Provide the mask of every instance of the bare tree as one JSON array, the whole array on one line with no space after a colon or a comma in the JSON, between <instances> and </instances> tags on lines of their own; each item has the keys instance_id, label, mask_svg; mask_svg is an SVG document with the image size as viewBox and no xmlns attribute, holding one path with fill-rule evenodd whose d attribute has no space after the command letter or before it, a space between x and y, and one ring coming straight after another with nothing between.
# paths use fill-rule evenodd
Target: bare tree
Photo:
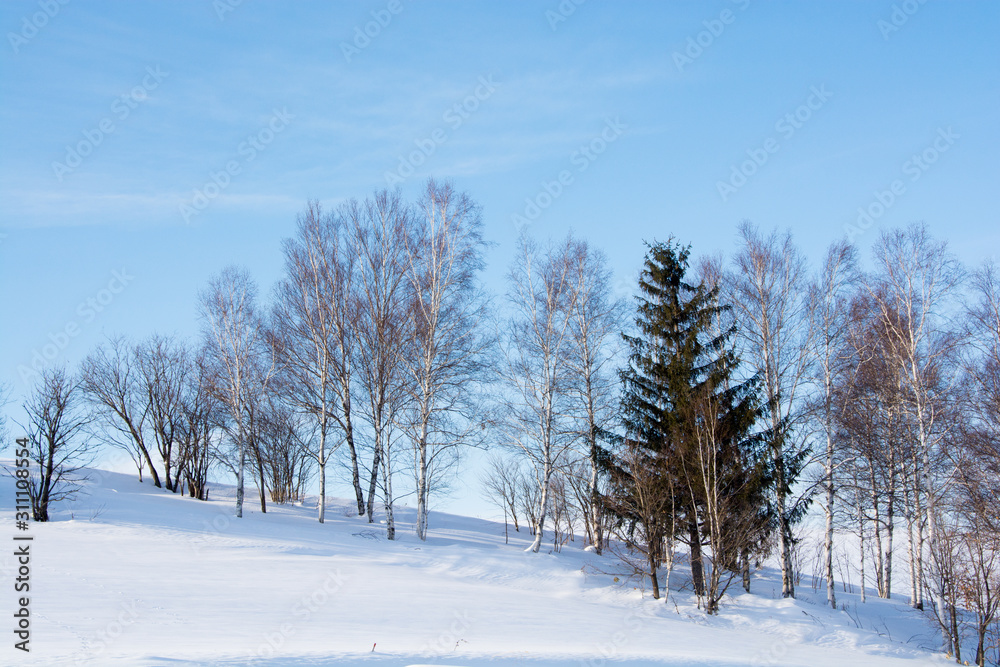
<instances>
[{"instance_id":1,"label":"bare tree","mask_svg":"<svg viewBox=\"0 0 1000 667\"><path fill-rule=\"evenodd\" d=\"M925 571L934 601L933 615L939 622L946 649L953 650L953 636L944 591L944 563L937 559L946 552L944 545L936 545L939 513L936 504L941 490L934 463L936 452L946 431L947 421L939 419L941 408L947 404L942 395L954 387L954 371L952 362L960 340L948 315L948 306L962 284L964 276L961 267L948 251L945 243L934 241L924 225L913 225L907 229L882 232L873 250L878 275L868 286L874 305L888 326L886 332L891 349L891 361L899 371L913 425L919 470L916 474L919 484L917 488L924 500L923 515L927 529L927 549L930 567Z\"/></svg>"},{"instance_id":2,"label":"bare tree","mask_svg":"<svg viewBox=\"0 0 1000 667\"><path fill-rule=\"evenodd\" d=\"M150 409L141 387L140 372L136 367L133 349L124 337L115 337L108 340L107 346L101 344L83 360L81 371L81 388L90 402L97 410L98 421L104 427L101 431L102 437L109 438L111 444L126 451L136 465L141 482L143 467L147 469L156 487L163 487L146 443L147 428L150 417Z\"/></svg>"},{"instance_id":3,"label":"bare tree","mask_svg":"<svg viewBox=\"0 0 1000 667\"><path fill-rule=\"evenodd\" d=\"M965 453L970 455L960 468L961 476L958 518L961 526L957 579L958 599L974 618L972 625L976 638L975 664L985 667L987 634L1000 618L1000 513L996 505L997 479L990 467L996 463L1000 447L996 441L986 433L964 435L977 442Z\"/></svg>"},{"instance_id":4,"label":"bare tree","mask_svg":"<svg viewBox=\"0 0 1000 667\"><path fill-rule=\"evenodd\" d=\"M255 406L273 372L273 365L260 358L268 353L265 347L265 332L256 306L257 290L254 280L246 270L231 266L210 280L208 288L201 293L200 299L207 363L211 369L214 392L226 406L233 426L237 452L235 467L237 482L236 517L243 517L244 477L248 447L254 446L250 440L253 435L252 424ZM261 484L261 503L264 510L264 488Z\"/></svg>"},{"instance_id":5,"label":"bare tree","mask_svg":"<svg viewBox=\"0 0 1000 667\"><path fill-rule=\"evenodd\" d=\"M144 397L148 419L148 427L164 467L164 486L168 490L176 493L183 471L183 459L179 460L174 448L183 427L184 392L190 370L190 363L186 348L174 339L154 335L135 347L133 352L140 390Z\"/></svg>"},{"instance_id":6,"label":"bare tree","mask_svg":"<svg viewBox=\"0 0 1000 667\"><path fill-rule=\"evenodd\" d=\"M988 636L993 632L993 649L1000 658L1000 621L1000 511L995 500L1000 494L1000 281L995 264L987 262L971 276L974 299L965 317L966 334L970 344L965 353L963 389L965 412L962 431L956 439L960 444L962 509L961 516L965 527L964 554L960 588L963 602L975 617L974 630L977 638L976 665L986 665Z\"/></svg>"},{"instance_id":7,"label":"bare tree","mask_svg":"<svg viewBox=\"0 0 1000 667\"><path fill-rule=\"evenodd\" d=\"M543 535L551 479L558 469L568 464L575 435L569 422L568 377L565 358L571 344L571 312L576 304L571 258L577 242L570 238L560 245L541 252L527 236L521 236L519 254L509 274L508 300L514 310L505 343L505 361L499 370L506 390L502 408L505 415L505 441L522 452L532 466L539 494L534 527L534 540L530 548L534 553L539 550Z\"/></svg>"},{"instance_id":8,"label":"bare tree","mask_svg":"<svg viewBox=\"0 0 1000 667\"><path fill-rule=\"evenodd\" d=\"M822 476L825 499L823 507L826 523L824 543L823 571L827 587L827 601L833 609L837 609L833 569L834 525L836 490L834 473L838 460L836 431L834 383L843 372L847 356L845 346L849 316L850 300L858 287L857 252L853 245L843 241L834 244L829 248L819 276L809 288L809 308L817 361L813 368L812 378L817 394L813 413L826 444Z\"/></svg>"},{"instance_id":9,"label":"bare tree","mask_svg":"<svg viewBox=\"0 0 1000 667\"><path fill-rule=\"evenodd\" d=\"M508 535L508 518L514 523L515 532L519 532L518 516L519 500L519 491L523 474L515 461L503 458L494 454L488 460L486 471L481 479L482 496L502 509L504 515L505 529L505 543L509 542Z\"/></svg>"},{"instance_id":10,"label":"bare tree","mask_svg":"<svg viewBox=\"0 0 1000 667\"><path fill-rule=\"evenodd\" d=\"M566 542L575 540L575 533L574 528L580 517L581 508L575 504L571 486L569 485L567 470L563 469L554 475L550 485L549 506L548 510L552 520L553 536L553 548L554 552L560 552Z\"/></svg>"},{"instance_id":11,"label":"bare tree","mask_svg":"<svg viewBox=\"0 0 1000 667\"><path fill-rule=\"evenodd\" d=\"M83 480L79 470L91 460L92 442L85 430L90 419L80 404L79 381L60 369L55 370L47 369L42 372L36 386L23 407L27 415L26 437L18 440L17 458L28 458L32 465L29 481L29 493L32 504L33 519L40 522L49 521L49 507L58 501L73 497Z\"/></svg>"},{"instance_id":12,"label":"bare tree","mask_svg":"<svg viewBox=\"0 0 1000 667\"><path fill-rule=\"evenodd\" d=\"M357 353L357 326L359 301L357 290L357 251L354 245L357 237L349 225L353 204L347 203L324 225L332 235L326 239L328 243L325 269L333 292L332 302L328 304L330 321L334 329L334 346L331 360L332 386L339 403L339 410L333 411L333 417L339 426L350 455L351 477L358 509L358 516L365 515L365 499L360 476L358 448L355 438L354 407L352 401L353 383L356 374L355 361Z\"/></svg>"},{"instance_id":13,"label":"bare tree","mask_svg":"<svg viewBox=\"0 0 1000 667\"><path fill-rule=\"evenodd\" d=\"M625 303L613 296L612 274L604 254L582 241L571 246L570 262L572 289L575 294L569 316L569 343L566 355L566 363L570 376L569 387L578 417L580 441L583 447L583 455L589 466L587 494L580 497L588 540L600 555L604 542L602 508L599 485L600 472L598 439L601 432L609 429L616 413L617 401L617 378L613 370L615 348L626 321Z\"/></svg>"},{"instance_id":14,"label":"bare tree","mask_svg":"<svg viewBox=\"0 0 1000 667\"><path fill-rule=\"evenodd\" d=\"M541 508L540 499L541 495L539 486L533 471L529 473L518 467L516 476L517 490L515 495L521 512L524 517L529 528L529 534L534 537L537 531L539 513Z\"/></svg>"},{"instance_id":15,"label":"bare tree","mask_svg":"<svg viewBox=\"0 0 1000 667\"><path fill-rule=\"evenodd\" d=\"M672 551L666 554L664 548L672 549L672 537L676 529L676 495L672 479L661 474L656 463L656 453L647 451L636 443L625 442L616 461L609 464L611 471L611 492L602 497L609 511L619 519L612 523L611 529L619 542L612 549L626 565L632 567L636 574L649 578L653 599L660 599L659 566L666 559L668 569L664 589L666 597L669 593L669 580L673 565Z\"/></svg>"},{"instance_id":16,"label":"bare tree","mask_svg":"<svg viewBox=\"0 0 1000 667\"><path fill-rule=\"evenodd\" d=\"M263 411L259 417L258 435L261 452L260 462L265 468L264 481L273 502L281 504L301 500L312 469L310 464L315 460L305 442L315 437L304 436L304 430L317 430L318 424L303 424L303 417L273 396L269 396Z\"/></svg>"},{"instance_id":17,"label":"bare tree","mask_svg":"<svg viewBox=\"0 0 1000 667\"><path fill-rule=\"evenodd\" d=\"M995 264L988 262L972 276L972 286L976 301L969 309L965 319L967 339L971 342L964 364L968 385L976 389L967 395L973 417L980 427L996 439L1000 441L1000 275Z\"/></svg>"},{"instance_id":18,"label":"bare tree","mask_svg":"<svg viewBox=\"0 0 1000 667\"><path fill-rule=\"evenodd\" d=\"M791 553L793 541L792 525L804 514L809 499L792 497L792 487L803 467L808 453L801 424L803 418L802 395L811 359L805 261L793 243L790 233L763 236L755 226L746 221L740 227L742 246L734 259L735 268L728 280L728 301L732 304L737 321L741 358L750 365L762 380L772 438L770 443L775 478L774 505L778 523L779 556L782 574L782 596L795 597Z\"/></svg>"},{"instance_id":19,"label":"bare tree","mask_svg":"<svg viewBox=\"0 0 1000 667\"><path fill-rule=\"evenodd\" d=\"M334 420L339 420L354 453L353 426L350 420L349 379L345 394L343 385L337 383L344 365L350 366L350 360L342 357L351 334L342 329L346 323L340 316L341 302L351 299L342 289L345 283L339 242L342 229L337 218L323 212L318 202L310 202L298 219L296 237L284 241L285 276L276 288L277 298L273 311L272 344L280 371L280 386L285 397L296 409L315 419L315 431L318 449L309 452L318 465L320 486L317 520L325 521L326 469L329 458L338 448L327 443ZM357 458L353 455L355 489L360 493L357 471Z\"/></svg>"},{"instance_id":20,"label":"bare tree","mask_svg":"<svg viewBox=\"0 0 1000 667\"><path fill-rule=\"evenodd\" d=\"M181 409L181 421L178 431L178 474L182 471L189 495L199 500L207 500L209 471L214 459L213 444L213 436L222 418L221 412L223 408L211 390L211 382L202 351L191 361L191 370L188 374Z\"/></svg>"},{"instance_id":21,"label":"bare tree","mask_svg":"<svg viewBox=\"0 0 1000 667\"><path fill-rule=\"evenodd\" d=\"M458 446L479 444L484 434L484 406L477 399L476 387L482 382L488 352L494 340L483 329L488 313L488 301L478 282L478 275L484 267L481 210L466 194L455 192L450 184L438 184L432 180L427 183L412 234L402 234L402 240L407 243L406 274L411 301L407 352L401 359L410 380L406 384L410 394L404 421L413 445L415 486L417 498L416 534L422 541L427 537L429 498L433 475L443 473Z\"/></svg>"},{"instance_id":22,"label":"bare tree","mask_svg":"<svg viewBox=\"0 0 1000 667\"><path fill-rule=\"evenodd\" d=\"M720 601L739 572L738 563L741 554L745 553L756 539L757 527L762 519L758 509L763 502L747 502L749 497L761 494L763 485L759 482L765 468L746 458L749 452L740 452L740 443L735 440L745 436L741 433L727 433L728 430L742 430L747 427L723 424L726 410L720 410L714 387L698 388L690 404L691 412L688 418L692 425L689 457L690 461L689 472L684 478L689 496L701 500L694 504L698 509L702 537L711 552L705 585L697 590L706 614L718 614ZM755 407L748 406L745 421L751 423L756 420Z\"/></svg>"},{"instance_id":23,"label":"bare tree","mask_svg":"<svg viewBox=\"0 0 1000 667\"><path fill-rule=\"evenodd\" d=\"M886 336L887 324L865 294L855 297L846 318L846 361L831 382L833 408L829 412L835 432L833 446L840 461L831 470L833 486L849 486L859 521L870 524L864 535L872 537L869 544L874 560L874 577L880 597L891 598L895 522L899 507L903 508L912 542L915 513L905 510L907 463L913 458L909 443L909 427L905 418L898 368L889 361L891 346ZM869 555L862 551L858 555L863 559Z\"/></svg>"},{"instance_id":24,"label":"bare tree","mask_svg":"<svg viewBox=\"0 0 1000 667\"><path fill-rule=\"evenodd\" d=\"M608 514L604 499L609 487L606 471L600 467L596 485L593 476L593 463L591 457L578 455L564 469L562 473L574 510L574 515L583 519L583 524L589 547L599 554L603 553L611 537L609 531L613 517ZM603 455L603 449L598 452L598 466ZM599 507L595 510L592 504L598 502ZM594 494L596 489L596 499Z\"/></svg>"},{"instance_id":25,"label":"bare tree","mask_svg":"<svg viewBox=\"0 0 1000 667\"><path fill-rule=\"evenodd\" d=\"M407 250L411 243L413 216L398 192L383 190L361 203L351 202L343 210L357 257L357 293L356 318L358 375L365 398L365 416L372 430L372 456L367 503L368 522L374 522L373 513L376 490L381 485L386 516L387 538L395 539L392 481L393 466L392 447L398 437L396 423L408 394L403 359L406 353L408 310L411 302L406 277L408 263Z\"/></svg>"}]
</instances>

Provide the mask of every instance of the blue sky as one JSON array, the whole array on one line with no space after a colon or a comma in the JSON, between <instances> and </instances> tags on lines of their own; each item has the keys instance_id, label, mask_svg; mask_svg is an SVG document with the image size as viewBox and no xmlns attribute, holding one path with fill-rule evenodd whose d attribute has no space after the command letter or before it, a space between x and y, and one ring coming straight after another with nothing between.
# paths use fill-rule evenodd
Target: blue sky
<instances>
[{"instance_id":1,"label":"blue sky","mask_svg":"<svg viewBox=\"0 0 1000 667\"><path fill-rule=\"evenodd\" d=\"M676 235L698 254L733 251L738 221L791 230L804 251L814 260L858 218L858 207L880 214L855 240L866 247L882 228L922 220L969 265L996 256L1000 238L997 209L1000 144L1000 5L994 2L732 2L457 2L285 3L242 0L116 3L39 1L1 3L0 114L0 372L19 401L25 388L17 369L48 344L59 346L52 362L74 365L106 334L197 333L196 295L209 276L231 262L249 266L266 293L281 271L280 243L308 198L334 203L367 194L419 161L400 187L413 195L426 177L450 178L482 204L491 251L487 282L499 292L517 234L516 215L532 214L531 231L542 238L574 231L605 250L625 290L643 257L642 240Z\"/></svg>"}]
</instances>

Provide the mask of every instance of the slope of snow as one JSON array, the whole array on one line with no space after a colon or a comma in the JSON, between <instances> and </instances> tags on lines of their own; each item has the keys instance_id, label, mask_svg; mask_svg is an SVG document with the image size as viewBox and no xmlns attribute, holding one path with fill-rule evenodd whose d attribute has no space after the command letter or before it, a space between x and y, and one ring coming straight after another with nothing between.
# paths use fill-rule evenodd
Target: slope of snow
<instances>
[{"instance_id":1,"label":"slope of snow","mask_svg":"<svg viewBox=\"0 0 1000 667\"><path fill-rule=\"evenodd\" d=\"M431 514L431 537L423 544L413 535L411 510L398 510L397 542L385 541L383 527L352 515L349 501L330 501L325 525L315 521L315 498L304 506L271 506L261 515L255 494L248 493L243 520L232 517L232 489L214 487L209 503L169 494L124 474L96 471L77 500L57 505L51 524L32 524L31 654L12 648L15 562L11 548L0 559L7 638L0 663L34 665L352 665L405 667L411 665L568 667L582 665L854 665L890 666L944 664L946 659L925 649L936 641L927 621L900 602L874 599L861 606L854 595L840 594L853 613L835 612L822 606L822 595L803 588L797 601L775 597L780 584L770 569L756 575L752 592L725 601L721 616L709 618L697 610L682 571L674 574L669 602L652 600L612 556L598 557L570 541L561 553L524 553L529 540L523 529L504 545L503 524L440 513ZM14 482L5 475L0 482L0 505L6 517L13 517ZM8 542L16 531L9 520Z\"/></svg>"}]
</instances>

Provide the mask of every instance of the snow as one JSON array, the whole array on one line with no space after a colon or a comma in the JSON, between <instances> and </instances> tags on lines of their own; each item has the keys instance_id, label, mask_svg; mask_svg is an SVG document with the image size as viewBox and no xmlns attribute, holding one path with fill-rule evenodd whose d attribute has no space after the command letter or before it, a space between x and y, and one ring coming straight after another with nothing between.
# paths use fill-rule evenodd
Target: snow
<instances>
[{"instance_id":1,"label":"snow","mask_svg":"<svg viewBox=\"0 0 1000 667\"><path fill-rule=\"evenodd\" d=\"M687 582L683 568L674 574L669 602L654 601L612 555L601 557L572 541L559 553L526 554L530 542L524 528L505 546L503 524L432 511L429 540L423 544L413 535L414 510L399 507L396 542L385 541L383 527L352 515L348 500L329 500L326 524L315 521L315 498L297 506L271 506L261 515L255 492L248 491L243 520L233 517L232 488L214 486L208 503L174 495L120 473L95 471L77 500L56 505L51 524L32 524L31 654L15 650L10 639L15 593L4 596L7 641L0 663L24 665L325 665L495 667L515 664L534 667L704 665L945 665L945 657L931 652L936 636L924 618L901 602L871 598L862 606L856 596L837 591L852 613L825 608L822 595L801 584L796 601L775 597L781 580L768 568L755 575L752 594L733 594L717 618L698 612L693 594L677 588ZM0 509L13 517L14 480L0 478ZM0 560L1 585L12 587L16 569L12 548Z\"/></svg>"}]
</instances>

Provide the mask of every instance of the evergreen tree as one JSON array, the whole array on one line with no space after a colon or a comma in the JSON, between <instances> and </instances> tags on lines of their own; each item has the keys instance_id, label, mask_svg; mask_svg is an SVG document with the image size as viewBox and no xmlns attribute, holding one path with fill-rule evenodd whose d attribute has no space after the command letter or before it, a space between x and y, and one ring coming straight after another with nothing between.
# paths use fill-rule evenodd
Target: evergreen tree
<instances>
[{"instance_id":1,"label":"evergreen tree","mask_svg":"<svg viewBox=\"0 0 1000 667\"><path fill-rule=\"evenodd\" d=\"M730 344L735 328L720 325L728 308L718 303L718 288L685 281L690 249L672 241L650 245L640 279L634 336L622 335L629 350L629 364L621 371L622 391L621 416L625 435L603 434L616 446L601 459L613 484L605 501L627 542L646 554L655 597L659 596L655 571L665 545L675 538L688 545L694 589L699 596L707 595L706 610L717 610L721 570L736 571L738 561L744 561L766 541L762 533L770 523L765 494L771 479L766 462L766 433L752 432L760 414L756 378L740 383L732 379L739 362ZM707 544L712 550L710 577L707 587L702 547Z\"/></svg>"}]
</instances>

